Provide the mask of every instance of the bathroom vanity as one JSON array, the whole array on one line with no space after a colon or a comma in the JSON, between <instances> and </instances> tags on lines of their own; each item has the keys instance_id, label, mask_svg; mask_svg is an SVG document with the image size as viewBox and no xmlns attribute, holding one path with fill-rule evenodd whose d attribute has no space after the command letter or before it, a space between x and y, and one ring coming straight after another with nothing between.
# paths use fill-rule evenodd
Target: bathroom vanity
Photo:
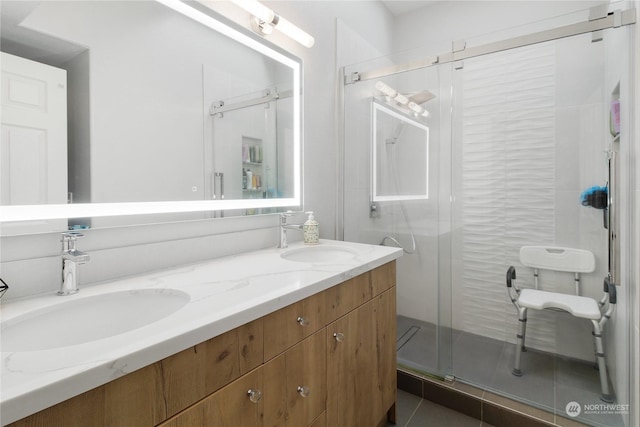
<instances>
[{"instance_id":1,"label":"bathroom vanity","mask_svg":"<svg viewBox=\"0 0 640 427\"><path fill-rule=\"evenodd\" d=\"M191 300L178 311L148 325L113 336L68 347L9 353L3 351L2 424L14 426L156 426L171 427L200 425L233 426L350 427L383 425L395 416L396 384L396 333L395 260L401 253L399 249L343 242L323 241L316 248L295 244L288 249L269 249L88 287L76 295L121 292L126 289L170 289L188 294ZM10 314L38 305L32 301L19 301L7 304Z\"/></svg>"}]
</instances>

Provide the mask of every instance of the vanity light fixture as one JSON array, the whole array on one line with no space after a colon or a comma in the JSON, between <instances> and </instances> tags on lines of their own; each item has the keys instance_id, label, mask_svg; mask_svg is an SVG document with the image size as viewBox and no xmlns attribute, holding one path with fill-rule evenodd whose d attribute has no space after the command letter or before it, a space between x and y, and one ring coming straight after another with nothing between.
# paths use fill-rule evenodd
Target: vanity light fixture
<instances>
[{"instance_id":1,"label":"vanity light fixture","mask_svg":"<svg viewBox=\"0 0 640 427\"><path fill-rule=\"evenodd\" d=\"M271 9L262 4L256 0L229 0L252 15L251 25L253 30L257 33L264 36L271 34L274 28L291 38L302 45L308 48L312 47L315 42L313 37L283 17L277 14Z\"/></svg>"}]
</instances>

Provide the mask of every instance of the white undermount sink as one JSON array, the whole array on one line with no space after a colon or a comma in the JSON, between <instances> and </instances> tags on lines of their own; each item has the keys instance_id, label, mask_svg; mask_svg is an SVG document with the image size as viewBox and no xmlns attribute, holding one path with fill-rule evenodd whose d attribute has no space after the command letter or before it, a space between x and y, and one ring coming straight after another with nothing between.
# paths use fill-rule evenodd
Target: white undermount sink
<instances>
[{"instance_id":1,"label":"white undermount sink","mask_svg":"<svg viewBox=\"0 0 640 427\"><path fill-rule=\"evenodd\" d=\"M121 334L145 326L162 319L177 311L190 301L189 295L181 291L170 289L145 289L139 290L123 291L85 297L78 295L59 297L69 299L62 303L30 312L2 322L0 333L2 352L14 352L48 350L80 344Z\"/></svg>"},{"instance_id":2,"label":"white undermount sink","mask_svg":"<svg viewBox=\"0 0 640 427\"><path fill-rule=\"evenodd\" d=\"M358 254L354 250L338 246L324 245L321 244L316 246L307 246L299 248L291 249L281 254L281 258L291 261L317 263L325 263L340 262L352 259Z\"/></svg>"}]
</instances>

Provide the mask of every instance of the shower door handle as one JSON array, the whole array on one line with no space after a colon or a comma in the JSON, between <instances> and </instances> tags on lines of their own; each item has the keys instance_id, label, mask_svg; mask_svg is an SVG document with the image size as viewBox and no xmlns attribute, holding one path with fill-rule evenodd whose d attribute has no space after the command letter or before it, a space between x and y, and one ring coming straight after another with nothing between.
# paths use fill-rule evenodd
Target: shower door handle
<instances>
[{"instance_id":1,"label":"shower door handle","mask_svg":"<svg viewBox=\"0 0 640 427\"><path fill-rule=\"evenodd\" d=\"M213 198L214 200L218 198L219 196L219 199L224 200L225 196L224 195L224 173L220 172L215 172L214 174L213 185Z\"/></svg>"}]
</instances>

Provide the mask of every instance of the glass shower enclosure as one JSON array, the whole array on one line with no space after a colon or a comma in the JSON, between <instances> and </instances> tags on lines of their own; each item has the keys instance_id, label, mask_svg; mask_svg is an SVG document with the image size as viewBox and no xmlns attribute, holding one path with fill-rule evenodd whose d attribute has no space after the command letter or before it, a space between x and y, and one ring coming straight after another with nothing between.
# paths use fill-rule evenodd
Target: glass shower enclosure
<instances>
[{"instance_id":1,"label":"glass shower enclosure","mask_svg":"<svg viewBox=\"0 0 640 427\"><path fill-rule=\"evenodd\" d=\"M595 255L595 271L581 276L580 294L600 301L603 281L610 270L607 209L585 203L585 194L594 188L609 188L609 159L619 152L620 139L629 137L616 126L614 109L630 100L625 92L629 76L629 28L622 27L546 40L475 55L458 62L421 57L423 66L403 67L408 55L391 56L344 67L344 240L401 247L404 252L397 265L397 291L398 311L397 350L398 369L424 376L454 379L562 416L574 418L565 409L575 402L585 408L600 404L601 384L596 370L590 322L557 310L528 310L526 352L522 353L522 377L513 375L518 314L507 294L505 274L509 265L517 268L519 287L534 287L533 270L522 265L518 252L523 245L584 249ZM622 426L628 423L628 354L625 289L619 286L615 315L604 328L605 350L610 384L620 411L584 411L575 418L593 426ZM541 290L570 294L574 289L573 275L540 273ZM499 34L467 41L467 45L486 46L500 38ZM548 26L559 29L557 19Z\"/></svg>"}]
</instances>

